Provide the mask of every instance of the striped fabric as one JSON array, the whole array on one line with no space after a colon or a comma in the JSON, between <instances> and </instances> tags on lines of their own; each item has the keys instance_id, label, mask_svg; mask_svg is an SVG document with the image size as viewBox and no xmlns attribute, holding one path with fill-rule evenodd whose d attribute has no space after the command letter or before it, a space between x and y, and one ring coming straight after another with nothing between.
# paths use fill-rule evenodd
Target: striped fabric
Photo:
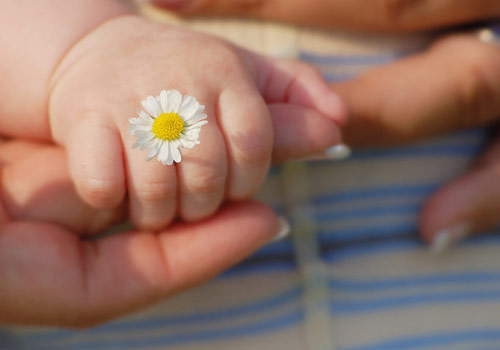
<instances>
[{"instance_id":1,"label":"striped fabric","mask_svg":"<svg viewBox=\"0 0 500 350\"><path fill-rule=\"evenodd\" d=\"M260 197L292 221L293 237L266 246L251 257L202 287L184 293L140 313L85 331L69 331L53 329L0 328L0 350L99 350L103 349L138 350L167 349L192 350L334 350L398 350L402 349L479 350L500 349L500 235L491 234L470 239L443 256L431 256L418 238L417 218L421 206L432 192L465 170L487 142L489 130L477 129L457 133L413 145L391 149L357 151L350 159L340 162L321 161L287 163L272 170ZM297 57L318 67L328 80L335 81L352 77L369 68L421 49L428 43L428 37L371 37L311 31L260 23L228 21L197 21L190 26L228 37L237 42L273 55Z\"/></svg>"}]
</instances>

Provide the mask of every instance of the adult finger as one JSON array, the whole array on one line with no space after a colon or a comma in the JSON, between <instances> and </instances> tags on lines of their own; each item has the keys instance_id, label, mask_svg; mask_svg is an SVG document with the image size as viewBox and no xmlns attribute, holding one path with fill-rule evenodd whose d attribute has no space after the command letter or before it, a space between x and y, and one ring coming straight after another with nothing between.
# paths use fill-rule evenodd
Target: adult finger
<instances>
[{"instance_id":1,"label":"adult finger","mask_svg":"<svg viewBox=\"0 0 500 350\"><path fill-rule=\"evenodd\" d=\"M420 223L423 239L433 245L432 249L438 254L454 243L474 233L497 227L500 221L500 137L491 146L478 160L470 171L439 190L428 200L421 214Z\"/></svg>"},{"instance_id":2,"label":"adult finger","mask_svg":"<svg viewBox=\"0 0 500 350\"><path fill-rule=\"evenodd\" d=\"M356 146L390 145L409 142L459 129L473 127L486 124L497 118L500 107L500 45L481 42L476 35L464 34L446 37L435 43L427 52L402 59L394 63L374 69L356 79L332 85L333 89L344 99L350 112L350 120L344 131L344 136L348 144Z\"/></svg>"},{"instance_id":3,"label":"adult finger","mask_svg":"<svg viewBox=\"0 0 500 350\"><path fill-rule=\"evenodd\" d=\"M444 0L440 1L430 0L375 0L371 1L357 0L312 1L288 0L149 0L152 4L173 10L185 15L243 16L264 19L276 20L303 25L330 28L343 28L367 30L396 31L410 31L427 29L498 17L500 16L500 3L495 0Z\"/></svg>"},{"instance_id":4,"label":"adult finger","mask_svg":"<svg viewBox=\"0 0 500 350\"><path fill-rule=\"evenodd\" d=\"M178 224L161 233L139 232L120 233L95 241L81 241L72 233L54 225L32 222L21 222L5 225L0 230L0 322L16 324L37 324L76 327L90 326L150 305L172 294L201 283L234 264L271 239L282 227L272 211L261 204L246 202L227 207L211 218L194 224Z\"/></svg>"}]
</instances>

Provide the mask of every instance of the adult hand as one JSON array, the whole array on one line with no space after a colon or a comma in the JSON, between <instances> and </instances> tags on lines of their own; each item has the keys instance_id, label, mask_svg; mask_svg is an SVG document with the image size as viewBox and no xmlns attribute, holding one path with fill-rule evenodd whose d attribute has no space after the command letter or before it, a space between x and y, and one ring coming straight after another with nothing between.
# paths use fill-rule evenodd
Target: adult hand
<instances>
[{"instance_id":1,"label":"adult hand","mask_svg":"<svg viewBox=\"0 0 500 350\"><path fill-rule=\"evenodd\" d=\"M99 213L88 207L77 197L69 176L64 153L53 147L21 142L0 144L0 163L2 167L2 205L0 219L0 323L34 325L53 325L69 327L83 327L92 325L147 306L182 290L201 283L237 262L271 239L282 228L272 211L264 206L253 202L238 203L223 209L210 219L194 224L176 224L159 233L128 231L93 240L82 238L82 233L110 223L117 213Z\"/></svg>"},{"instance_id":2,"label":"adult hand","mask_svg":"<svg viewBox=\"0 0 500 350\"><path fill-rule=\"evenodd\" d=\"M500 2L496 0L443 0L439 1L431 0L375 0L371 1L359 0L334 0L330 1L314 0L305 1L301 0L148 0L152 4L172 10L186 16L216 15L221 16L239 16L282 21L302 25L326 28L342 28L374 31L409 31L422 30L491 18L500 17Z\"/></svg>"},{"instance_id":3,"label":"adult hand","mask_svg":"<svg viewBox=\"0 0 500 350\"><path fill-rule=\"evenodd\" d=\"M356 146L395 145L434 136L456 130L486 125L500 119L500 45L493 42L481 42L476 34L455 34L437 41L428 51L373 70L353 80L333 85L334 90L344 98L352 114L350 121L345 130L345 139L348 144ZM498 138L467 173L442 188L431 197L421 213L420 226L424 240L433 244L433 249L441 251L452 243L472 233L495 227L500 221L500 138Z\"/></svg>"}]
</instances>

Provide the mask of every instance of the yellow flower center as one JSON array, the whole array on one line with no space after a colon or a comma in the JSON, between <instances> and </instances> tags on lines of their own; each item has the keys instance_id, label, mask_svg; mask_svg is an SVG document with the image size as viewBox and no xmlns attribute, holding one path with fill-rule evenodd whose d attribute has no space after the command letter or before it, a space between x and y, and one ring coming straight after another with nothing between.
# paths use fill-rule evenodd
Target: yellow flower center
<instances>
[{"instance_id":1,"label":"yellow flower center","mask_svg":"<svg viewBox=\"0 0 500 350\"><path fill-rule=\"evenodd\" d=\"M152 129L157 138L164 140L172 141L178 139L180 135L184 129L184 122L180 116L177 113L172 112L168 113L163 113L158 116L154 121Z\"/></svg>"}]
</instances>

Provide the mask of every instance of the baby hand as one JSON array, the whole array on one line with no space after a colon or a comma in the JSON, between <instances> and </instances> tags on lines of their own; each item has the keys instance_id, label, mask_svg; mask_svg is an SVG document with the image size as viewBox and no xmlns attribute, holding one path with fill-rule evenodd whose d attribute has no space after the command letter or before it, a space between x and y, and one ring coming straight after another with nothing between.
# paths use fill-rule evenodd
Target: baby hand
<instances>
[{"instance_id":1,"label":"baby hand","mask_svg":"<svg viewBox=\"0 0 500 350\"><path fill-rule=\"evenodd\" d=\"M336 123L343 124L345 116L344 106L315 71L304 64L262 57L210 36L182 29L152 23L130 16L110 20L94 30L72 48L56 71L50 101L50 126L54 140L67 148L71 175L82 198L91 205L102 208L116 207L128 193L130 218L134 224L143 229L158 229L168 224L177 215L187 221L204 218L215 212L223 200L237 200L250 197L263 182L272 159L298 157L323 150L340 141L340 133ZM129 119L134 117L141 100L149 96L159 96L158 100L150 98L147 113L161 115L161 90L178 90L184 95L194 96L205 108L206 122L199 135L200 146L185 142L182 152L182 162L167 166L156 160L146 161L147 152L132 148L137 139L128 133ZM158 154L148 153L165 161L169 155L160 149ZM177 106L183 101L177 93L172 96ZM180 158L174 149L173 159L168 159L167 164Z\"/></svg>"}]
</instances>

